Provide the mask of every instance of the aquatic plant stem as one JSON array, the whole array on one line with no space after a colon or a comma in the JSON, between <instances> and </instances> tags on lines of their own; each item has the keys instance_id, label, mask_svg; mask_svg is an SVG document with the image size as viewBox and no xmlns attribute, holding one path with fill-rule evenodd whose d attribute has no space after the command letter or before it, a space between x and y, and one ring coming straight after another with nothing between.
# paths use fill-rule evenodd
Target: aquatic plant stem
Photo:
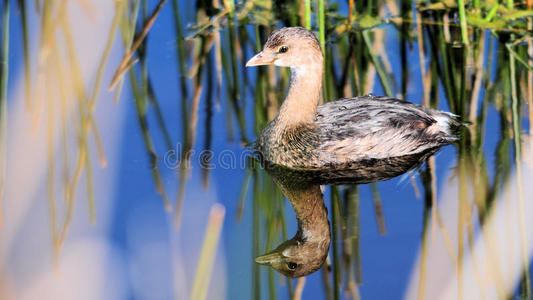
<instances>
[{"instance_id":1,"label":"aquatic plant stem","mask_svg":"<svg viewBox=\"0 0 533 300\"><path fill-rule=\"evenodd\" d=\"M324 0L318 0L318 17L319 35L319 39L322 50L323 51L325 52L325 24L325 9L324 5L325 5Z\"/></svg>"},{"instance_id":2,"label":"aquatic plant stem","mask_svg":"<svg viewBox=\"0 0 533 300\"><path fill-rule=\"evenodd\" d=\"M9 0L3 0L3 10L2 15L3 19L2 42L2 46L0 54L0 63L1 67L0 72L0 228L2 225L2 210L6 176L6 171L7 153L6 149L7 145L7 95L9 71L9 39L10 7Z\"/></svg>"},{"instance_id":3,"label":"aquatic plant stem","mask_svg":"<svg viewBox=\"0 0 533 300\"><path fill-rule=\"evenodd\" d=\"M252 257L256 257L260 255L260 240L261 236L260 215L260 209L259 204L262 191L260 188L259 179L257 168L253 167L248 167L251 169L250 172L253 176L253 183L252 190L253 194L252 203ZM258 264L253 263L251 272L252 290L251 289L252 295L251 299L260 299L261 291L261 274Z\"/></svg>"},{"instance_id":4,"label":"aquatic plant stem","mask_svg":"<svg viewBox=\"0 0 533 300\"><path fill-rule=\"evenodd\" d=\"M338 227L339 207L340 198L339 193L337 187L331 187L331 194L330 192L331 200L331 205L332 209L331 213L332 215L331 219L332 219L331 225L332 229L332 239L333 265L333 296L335 300L340 299L340 285L341 287L340 279L340 263L338 251Z\"/></svg>"},{"instance_id":5,"label":"aquatic plant stem","mask_svg":"<svg viewBox=\"0 0 533 300\"><path fill-rule=\"evenodd\" d=\"M329 69L328 58L328 52L326 48L326 38L325 33L326 29L325 18L325 0L318 0L318 18L319 36L319 40L321 48L323 52L326 72L324 72L323 79L323 98L326 102L330 100L330 95L328 82L326 74Z\"/></svg>"},{"instance_id":6,"label":"aquatic plant stem","mask_svg":"<svg viewBox=\"0 0 533 300\"><path fill-rule=\"evenodd\" d=\"M464 4L464 0L458 0L457 2L459 12L460 24L462 41L465 45L469 45L468 38L467 26L466 17Z\"/></svg>"},{"instance_id":7,"label":"aquatic plant stem","mask_svg":"<svg viewBox=\"0 0 533 300\"><path fill-rule=\"evenodd\" d=\"M358 185L356 184L347 189L344 195L344 202L346 206L346 216L348 223L348 235L344 244L348 249L346 252L348 256L348 267L347 271L348 275L348 288L353 297L356 297L359 293L357 285L362 283L362 274L360 248L360 224L359 217L360 213L359 204ZM354 264L356 268L353 268Z\"/></svg>"},{"instance_id":8,"label":"aquatic plant stem","mask_svg":"<svg viewBox=\"0 0 533 300\"><path fill-rule=\"evenodd\" d=\"M186 71L185 67L186 63L185 47L184 42L184 36L180 18L179 0L172 0L173 13L174 19L174 28L176 37L177 55L178 68L180 81L181 95L182 99L188 99L188 92L186 78Z\"/></svg>"},{"instance_id":9,"label":"aquatic plant stem","mask_svg":"<svg viewBox=\"0 0 533 300\"><path fill-rule=\"evenodd\" d=\"M380 235L385 235L387 231L386 229L385 220L383 212L383 208L380 197L377 183L372 183L371 185L372 195L375 213L376 221L378 226L378 230Z\"/></svg>"},{"instance_id":10,"label":"aquatic plant stem","mask_svg":"<svg viewBox=\"0 0 533 300\"><path fill-rule=\"evenodd\" d=\"M304 24L305 28L309 29L310 31L311 27L311 0L304 0L304 14L305 20Z\"/></svg>"},{"instance_id":11,"label":"aquatic plant stem","mask_svg":"<svg viewBox=\"0 0 533 300\"><path fill-rule=\"evenodd\" d=\"M392 92L392 90L390 86L385 72L383 68L378 59L373 52L372 44L368 35L368 31L363 31L362 33L363 39L367 48L369 54L371 58L373 64L377 72L377 73L386 95L390 97L394 96Z\"/></svg>"}]
</instances>

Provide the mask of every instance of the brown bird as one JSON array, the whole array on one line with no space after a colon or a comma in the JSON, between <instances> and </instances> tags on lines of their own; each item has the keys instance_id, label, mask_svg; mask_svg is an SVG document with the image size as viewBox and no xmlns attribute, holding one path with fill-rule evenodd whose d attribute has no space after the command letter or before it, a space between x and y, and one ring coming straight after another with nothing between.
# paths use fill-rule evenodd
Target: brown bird
<instances>
[{"instance_id":1,"label":"brown bird","mask_svg":"<svg viewBox=\"0 0 533 300\"><path fill-rule=\"evenodd\" d=\"M272 65L290 67L291 71L290 88L277 116L263 130L256 146L265 161L295 170L315 170L348 168L352 165L358 167L358 163L364 160L383 159L415 154L452 143L458 139L457 132L462 125L457 116L450 113L423 107L403 100L369 95L332 101L319 106L322 90L323 56L318 40L310 30L299 27L288 27L273 32L268 39L263 50L248 61L246 66ZM384 179L380 175L383 169L371 170L367 178L361 178L365 183Z\"/></svg>"},{"instance_id":2,"label":"brown bird","mask_svg":"<svg viewBox=\"0 0 533 300\"><path fill-rule=\"evenodd\" d=\"M319 42L311 31L300 27L288 27L271 33L262 51L249 60L245 66L273 65L291 68L290 88L277 116L263 130L255 146L264 163L286 173L300 174L300 178L306 177L309 184L368 183L395 177L417 166L441 147L457 140L459 129L463 124L456 115L424 107L399 99L369 95L334 101L319 105L322 94L323 56ZM295 191L285 188L284 192L295 209L300 229L294 238L282 244L271 253L256 259L258 263L268 264L289 277L303 276L315 271L322 265L329 247L329 227L320 202L315 194L316 188L300 188ZM327 239L328 247L322 245Z\"/></svg>"}]
</instances>

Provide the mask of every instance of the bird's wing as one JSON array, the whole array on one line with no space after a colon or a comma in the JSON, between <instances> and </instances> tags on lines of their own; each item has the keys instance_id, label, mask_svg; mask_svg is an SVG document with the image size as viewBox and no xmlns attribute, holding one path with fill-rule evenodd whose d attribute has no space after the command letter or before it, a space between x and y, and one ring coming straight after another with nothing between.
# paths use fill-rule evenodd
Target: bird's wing
<instances>
[{"instance_id":1,"label":"bird's wing","mask_svg":"<svg viewBox=\"0 0 533 300\"><path fill-rule=\"evenodd\" d=\"M443 139L441 130L435 117L444 113L434 110L425 108L409 102L385 97L363 96L335 101L319 106L316 119L319 129L321 144L318 150L321 161L328 162L349 162L369 158L374 158L378 159L413 154L429 148L449 143Z\"/></svg>"}]
</instances>

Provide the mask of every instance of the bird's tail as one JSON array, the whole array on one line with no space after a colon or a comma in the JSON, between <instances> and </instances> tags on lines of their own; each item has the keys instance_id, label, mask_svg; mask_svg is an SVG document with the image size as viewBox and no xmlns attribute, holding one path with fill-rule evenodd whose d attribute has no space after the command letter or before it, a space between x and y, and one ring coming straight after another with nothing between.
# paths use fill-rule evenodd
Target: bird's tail
<instances>
[{"instance_id":1,"label":"bird's tail","mask_svg":"<svg viewBox=\"0 0 533 300\"><path fill-rule=\"evenodd\" d=\"M451 142L457 141L460 137L461 133L461 128L470 125L470 123L463 121L460 116L452 113L446 112L442 112L442 114L438 117L436 119L439 124L443 128L447 138Z\"/></svg>"}]
</instances>

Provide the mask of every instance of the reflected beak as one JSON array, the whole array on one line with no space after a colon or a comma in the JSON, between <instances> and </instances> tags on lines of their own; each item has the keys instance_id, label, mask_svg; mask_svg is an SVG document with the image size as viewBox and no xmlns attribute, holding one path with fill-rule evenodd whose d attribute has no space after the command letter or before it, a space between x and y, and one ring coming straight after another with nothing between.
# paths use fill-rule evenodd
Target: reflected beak
<instances>
[{"instance_id":1,"label":"reflected beak","mask_svg":"<svg viewBox=\"0 0 533 300\"><path fill-rule=\"evenodd\" d=\"M274 54L263 53L265 52L261 51L253 57L246 63L246 67L258 66L263 65L272 65L277 58Z\"/></svg>"},{"instance_id":2,"label":"reflected beak","mask_svg":"<svg viewBox=\"0 0 533 300\"><path fill-rule=\"evenodd\" d=\"M274 263L281 262L282 260L282 255L281 253L274 250L274 251L271 252L267 254L255 258L255 262L259 264L266 265L271 265Z\"/></svg>"}]
</instances>

